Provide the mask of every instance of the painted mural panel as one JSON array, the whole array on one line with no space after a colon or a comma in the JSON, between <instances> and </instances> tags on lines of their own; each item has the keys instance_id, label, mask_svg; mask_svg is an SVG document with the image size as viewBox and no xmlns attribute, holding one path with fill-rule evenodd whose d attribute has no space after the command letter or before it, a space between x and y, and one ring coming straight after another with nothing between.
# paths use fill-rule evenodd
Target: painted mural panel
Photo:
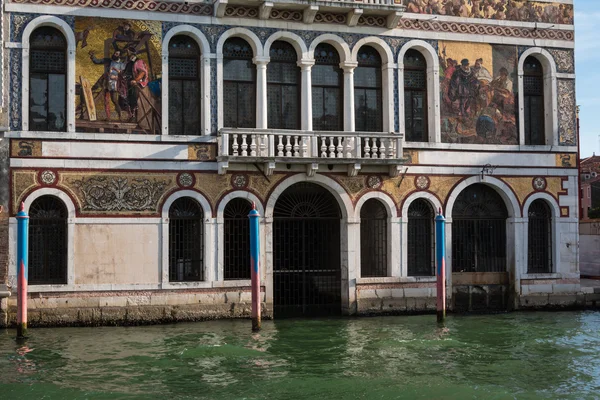
<instances>
[{"instance_id":1,"label":"painted mural panel","mask_svg":"<svg viewBox=\"0 0 600 400\"><path fill-rule=\"evenodd\" d=\"M76 126L78 131L87 132L99 132L161 134L161 107L160 94L162 30L161 22L77 17L75 23L75 33L77 42L76 57Z\"/></svg>"},{"instance_id":2,"label":"painted mural panel","mask_svg":"<svg viewBox=\"0 0 600 400\"><path fill-rule=\"evenodd\" d=\"M517 86L517 65L518 55L516 46L493 45L476 43L440 42L438 47L440 62L441 133L443 142L451 143L496 144L518 144L518 139L516 98Z\"/></svg>"},{"instance_id":3,"label":"painted mural panel","mask_svg":"<svg viewBox=\"0 0 600 400\"><path fill-rule=\"evenodd\" d=\"M573 24L574 13L572 5L537 1L521 0L407 0L406 12L422 14L444 15L467 18L474 18L517 21L526 22L541 22L559 24Z\"/></svg>"}]
</instances>

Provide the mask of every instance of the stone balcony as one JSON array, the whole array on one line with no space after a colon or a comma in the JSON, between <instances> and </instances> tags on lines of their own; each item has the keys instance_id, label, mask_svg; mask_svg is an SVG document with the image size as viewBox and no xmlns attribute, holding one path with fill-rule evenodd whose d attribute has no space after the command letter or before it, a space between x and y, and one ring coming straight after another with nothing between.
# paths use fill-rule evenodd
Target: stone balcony
<instances>
[{"instance_id":1,"label":"stone balcony","mask_svg":"<svg viewBox=\"0 0 600 400\"><path fill-rule=\"evenodd\" d=\"M313 176L321 165L346 165L350 176L356 176L363 165L377 165L387 167L391 176L397 176L402 166L407 161L403 156L403 134L386 134L374 132L299 131L291 130L246 129L220 129L218 141L218 160L219 173L224 174L231 163L263 164L265 175L271 175L278 164L305 164L307 175Z\"/></svg>"},{"instance_id":2,"label":"stone balcony","mask_svg":"<svg viewBox=\"0 0 600 400\"><path fill-rule=\"evenodd\" d=\"M214 13L216 17L244 17L257 18L265 20L269 19L298 22L309 24L316 22L338 24L344 24L350 26L364 25L379 26L385 26L390 29L396 28L405 8L402 0L272 0L268 1L260 0L214 0Z\"/></svg>"}]
</instances>

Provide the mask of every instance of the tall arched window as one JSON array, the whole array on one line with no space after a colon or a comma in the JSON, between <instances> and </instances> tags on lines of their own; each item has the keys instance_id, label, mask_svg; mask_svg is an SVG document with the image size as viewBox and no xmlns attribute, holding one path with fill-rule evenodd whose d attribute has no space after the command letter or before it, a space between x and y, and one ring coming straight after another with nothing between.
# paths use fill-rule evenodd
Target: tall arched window
<instances>
[{"instance_id":1,"label":"tall arched window","mask_svg":"<svg viewBox=\"0 0 600 400\"><path fill-rule=\"evenodd\" d=\"M530 204L528 215L528 273L548 273L552 272L552 238L551 211L545 200L535 200Z\"/></svg>"},{"instance_id":2,"label":"tall arched window","mask_svg":"<svg viewBox=\"0 0 600 400\"><path fill-rule=\"evenodd\" d=\"M224 126L232 128L256 128L256 69L252 61L253 56L253 52L252 48L248 42L241 38L237 37L226 40L223 47L223 81Z\"/></svg>"},{"instance_id":3,"label":"tall arched window","mask_svg":"<svg viewBox=\"0 0 600 400\"><path fill-rule=\"evenodd\" d=\"M343 73L340 67L340 58L338 52L332 45L325 43L320 43L316 48L314 54L315 64L312 68L312 100L313 122L313 129L319 131L343 131Z\"/></svg>"},{"instance_id":4,"label":"tall arched window","mask_svg":"<svg viewBox=\"0 0 600 400\"><path fill-rule=\"evenodd\" d=\"M407 272L408 276L434 276L435 272L432 254L433 252L433 233L434 213L430 203L423 199L417 199L411 203L408 212L407 241L408 246L407 253Z\"/></svg>"},{"instance_id":5,"label":"tall arched window","mask_svg":"<svg viewBox=\"0 0 600 400\"><path fill-rule=\"evenodd\" d=\"M428 142L427 98L427 64L423 55L418 50L410 49L404 54L404 102L405 116L404 120L406 141L421 142Z\"/></svg>"},{"instance_id":6,"label":"tall arched window","mask_svg":"<svg viewBox=\"0 0 600 400\"><path fill-rule=\"evenodd\" d=\"M541 145L545 144L545 123L544 100L544 87L543 68L538 59L533 56L530 56L525 59L523 72L524 102L525 144L530 145Z\"/></svg>"},{"instance_id":7,"label":"tall arched window","mask_svg":"<svg viewBox=\"0 0 600 400\"><path fill-rule=\"evenodd\" d=\"M197 135L200 130L200 102L201 98L200 87L200 50L195 40L185 35L179 35L172 38L169 45L169 135Z\"/></svg>"},{"instance_id":8,"label":"tall arched window","mask_svg":"<svg viewBox=\"0 0 600 400\"><path fill-rule=\"evenodd\" d=\"M63 284L67 284L67 209L62 201L53 196L46 195L38 198L31 205L29 212L29 263L28 280L30 285Z\"/></svg>"},{"instance_id":9,"label":"tall arched window","mask_svg":"<svg viewBox=\"0 0 600 400\"><path fill-rule=\"evenodd\" d=\"M34 30L30 37L29 98L29 129L33 131L64 131L66 127L66 94L67 58L66 54L67 44L65 37L57 28L45 26Z\"/></svg>"},{"instance_id":10,"label":"tall arched window","mask_svg":"<svg viewBox=\"0 0 600 400\"><path fill-rule=\"evenodd\" d=\"M198 202L191 198L183 197L174 201L169 210L169 282L204 281L204 240L203 211Z\"/></svg>"},{"instance_id":11,"label":"tall arched window","mask_svg":"<svg viewBox=\"0 0 600 400\"><path fill-rule=\"evenodd\" d=\"M224 280L246 279L250 279L251 275L250 262L250 249L249 238L250 230L248 214L251 212L251 204L246 200L242 198L235 198L226 205L224 212Z\"/></svg>"},{"instance_id":12,"label":"tall arched window","mask_svg":"<svg viewBox=\"0 0 600 400\"><path fill-rule=\"evenodd\" d=\"M506 221L508 214L504 201L495 190L485 184L474 184L463 190L456 199L452 214L452 262L453 272L506 272Z\"/></svg>"},{"instance_id":13,"label":"tall arched window","mask_svg":"<svg viewBox=\"0 0 600 400\"><path fill-rule=\"evenodd\" d=\"M387 220L388 216L384 205L379 201L375 199L368 199L361 208L360 218L361 240L361 277L384 277L388 275L388 235Z\"/></svg>"},{"instance_id":14,"label":"tall arched window","mask_svg":"<svg viewBox=\"0 0 600 400\"><path fill-rule=\"evenodd\" d=\"M296 51L292 45L284 41L275 41L270 48L270 59L267 70L268 122L268 127L276 129L300 129L300 111L299 107L300 101L300 71L297 65L297 61L298 57Z\"/></svg>"},{"instance_id":15,"label":"tall arched window","mask_svg":"<svg viewBox=\"0 0 600 400\"><path fill-rule=\"evenodd\" d=\"M382 61L379 52L374 48L370 46L362 46L358 52L358 66L354 72L354 92L355 114L355 130L367 132L381 132L383 129L382 86Z\"/></svg>"}]
</instances>

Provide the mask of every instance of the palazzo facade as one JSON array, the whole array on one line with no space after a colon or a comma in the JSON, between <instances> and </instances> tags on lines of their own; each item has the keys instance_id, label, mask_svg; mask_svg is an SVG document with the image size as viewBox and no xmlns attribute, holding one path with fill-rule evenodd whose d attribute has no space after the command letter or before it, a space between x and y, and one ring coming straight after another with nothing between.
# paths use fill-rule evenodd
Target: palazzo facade
<instances>
[{"instance_id":1,"label":"palazzo facade","mask_svg":"<svg viewBox=\"0 0 600 400\"><path fill-rule=\"evenodd\" d=\"M166 1L13 0L4 2L2 99L7 108L9 151L9 286L16 290L16 215L22 203L30 216L29 259L30 325L129 323L248 316L250 307L249 212L253 203L261 215L260 231L263 316L296 316L422 312L435 309L434 217L440 212L446 217L447 291L449 308L458 311L502 310L576 304L580 290L578 258L578 188L573 1L358 0L354 1L242 0ZM15 296L2 303L9 322L15 318Z\"/></svg>"}]
</instances>

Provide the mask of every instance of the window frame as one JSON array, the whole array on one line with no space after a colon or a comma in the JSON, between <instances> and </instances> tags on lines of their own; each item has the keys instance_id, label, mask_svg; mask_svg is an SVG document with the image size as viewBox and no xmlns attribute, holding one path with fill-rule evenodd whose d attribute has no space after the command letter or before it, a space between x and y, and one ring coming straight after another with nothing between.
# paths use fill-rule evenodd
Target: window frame
<instances>
[{"instance_id":1,"label":"window frame","mask_svg":"<svg viewBox=\"0 0 600 400\"><path fill-rule=\"evenodd\" d=\"M544 67L542 62L532 54L525 58L523 65L523 96L524 130L523 132L525 145L546 145L546 125L547 123L545 115L546 109L546 100L544 72ZM533 99L540 99L541 108L537 122L533 120L531 116L532 112L531 103ZM541 89L537 94L527 93L527 81L532 79L538 80L537 84ZM535 144L531 136L531 129L535 122L542 127L538 130L542 133ZM539 72L532 72L528 65L532 62L527 60L533 60L539 67Z\"/></svg>"},{"instance_id":2,"label":"window frame","mask_svg":"<svg viewBox=\"0 0 600 400\"><path fill-rule=\"evenodd\" d=\"M355 130L361 132L383 132L383 113L383 63L381 55L377 49L372 46L365 44L358 50L357 54L358 64L354 71L354 116ZM368 116L364 116L364 121L360 121L358 112L359 106L357 99L357 94L361 92L365 93L365 100L367 91L375 92L377 100L377 110L376 110L378 125L380 125L373 130L365 129L359 129L359 122L362 122L362 126L366 126L369 119ZM371 86L365 86L357 85L356 77L358 68L373 70L377 75L377 83L375 87ZM370 64L363 61L361 64L361 52L367 51L366 50L374 52L377 56L378 63Z\"/></svg>"},{"instance_id":3,"label":"window frame","mask_svg":"<svg viewBox=\"0 0 600 400\"><path fill-rule=\"evenodd\" d=\"M236 126L227 126L227 113L223 110L223 127L228 128L256 128L257 120L256 114L257 110L257 101L256 97L257 91L257 70L256 66L253 62L253 56L249 57L233 56L227 55L226 48L229 42L236 41L243 41L252 51L252 47L246 39L238 36L234 36L227 39L223 45L223 73L222 77L223 91L223 99L225 102L226 87L230 85L235 86L236 93L240 93L240 85L252 83L253 91L251 98L252 102L250 109L250 121L247 126L240 126L240 107L236 107L235 114ZM246 80L238 78L227 78L227 68L226 64L227 60L242 60L251 64L252 80ZM226 107L224 103L224 108Z\"/></svg>"},{"instance_id":4,"label":"window frame","mask_svg":"<svg viewBox=\"0 0 600 400\"><path fill-rule=\"evenodd\" d=\"M404 53L403 60L404 69L402 78L404 81L403 87L404 91L401 95L404 99L404 121L400 122L404 124L405 140L408 142L420 143L429 142L429 124L428 95L429 97L428 89L427 76L428 70L427 59L423 53L414 48L410 48ZM410 108L411 112L409 117L406 112L407 106L406 96L410 93L410 104L412 105L414 97L413 93L422 93L423 95L422 101L423 117L423 132L420 140L413 140L409 139L408 126L407 121L409 120L414 121L414 110L412 106ZM415 71L422 72L424 76L424 84L422 88L409 88L406 84L407 71ZM423 67L418 67L406 62L407 57L412 54L417 54L423 59L424 63Z\"/></svg>"},{"instance_id":5,"label":"window frame","mask_svg":"<svg viewBox=\"0 0 600 400\"><path fill-rule=\"evenodd\" d=\"M344 129L344 73L342 68L340 67L341 57L338 50L331 43L323 42L317 45L314 51L314 55L315 63L312 68L311 90L312 102L312 118L313 130L318 131L343 131ZM336 125L335 129L325 129L315 118L315 89L320 90L320 95L323 100L323 108L321 112L322 115L325 108L325 90L334 88L339 91L338 97L336 121ZM315 84L314 77L316 68L322 67L320 66L334 66L337 77L337 84ZM319 62L317 52L324 47L329 47L334 53L337 58L330 62Z\"/></svg>"},{"instance_id":6,"label":"window frame","mask_svg":"<svg viewBox=\"0 0 600 400\"><path fill-rule=\"evenodd\" d=\"M297 66L297 53L293 45L286 41L282 40L277 40L272 43L269 51L270 59L268 66L267 64L266 79L267 89L266 94L268 97L270 87L278 87L281 98L281 111L283 111L285 104L283 92L284 88L289 87L296 87L297 91L296 101L297 117L297 122L293 128L286 128L279 126L271 126L270 119L272 114L272 110L268 109L267 126L270 129L286 129L299 130L301 129L302 117L301 102L302 88L301 69ZM270 66L277 63L284 64L292 64L296 66L296 83L274 82L270 82L270 78L269 71L274 71ZM296 56L296 61L278 60L271 53L274 47L276 47L278 43L285 43L285 46L290 46ZM280 122L285 120L283 113L279 117ZM267 106L269 105L269 101L267 97Z\"/></svg>"}]
</instances>

